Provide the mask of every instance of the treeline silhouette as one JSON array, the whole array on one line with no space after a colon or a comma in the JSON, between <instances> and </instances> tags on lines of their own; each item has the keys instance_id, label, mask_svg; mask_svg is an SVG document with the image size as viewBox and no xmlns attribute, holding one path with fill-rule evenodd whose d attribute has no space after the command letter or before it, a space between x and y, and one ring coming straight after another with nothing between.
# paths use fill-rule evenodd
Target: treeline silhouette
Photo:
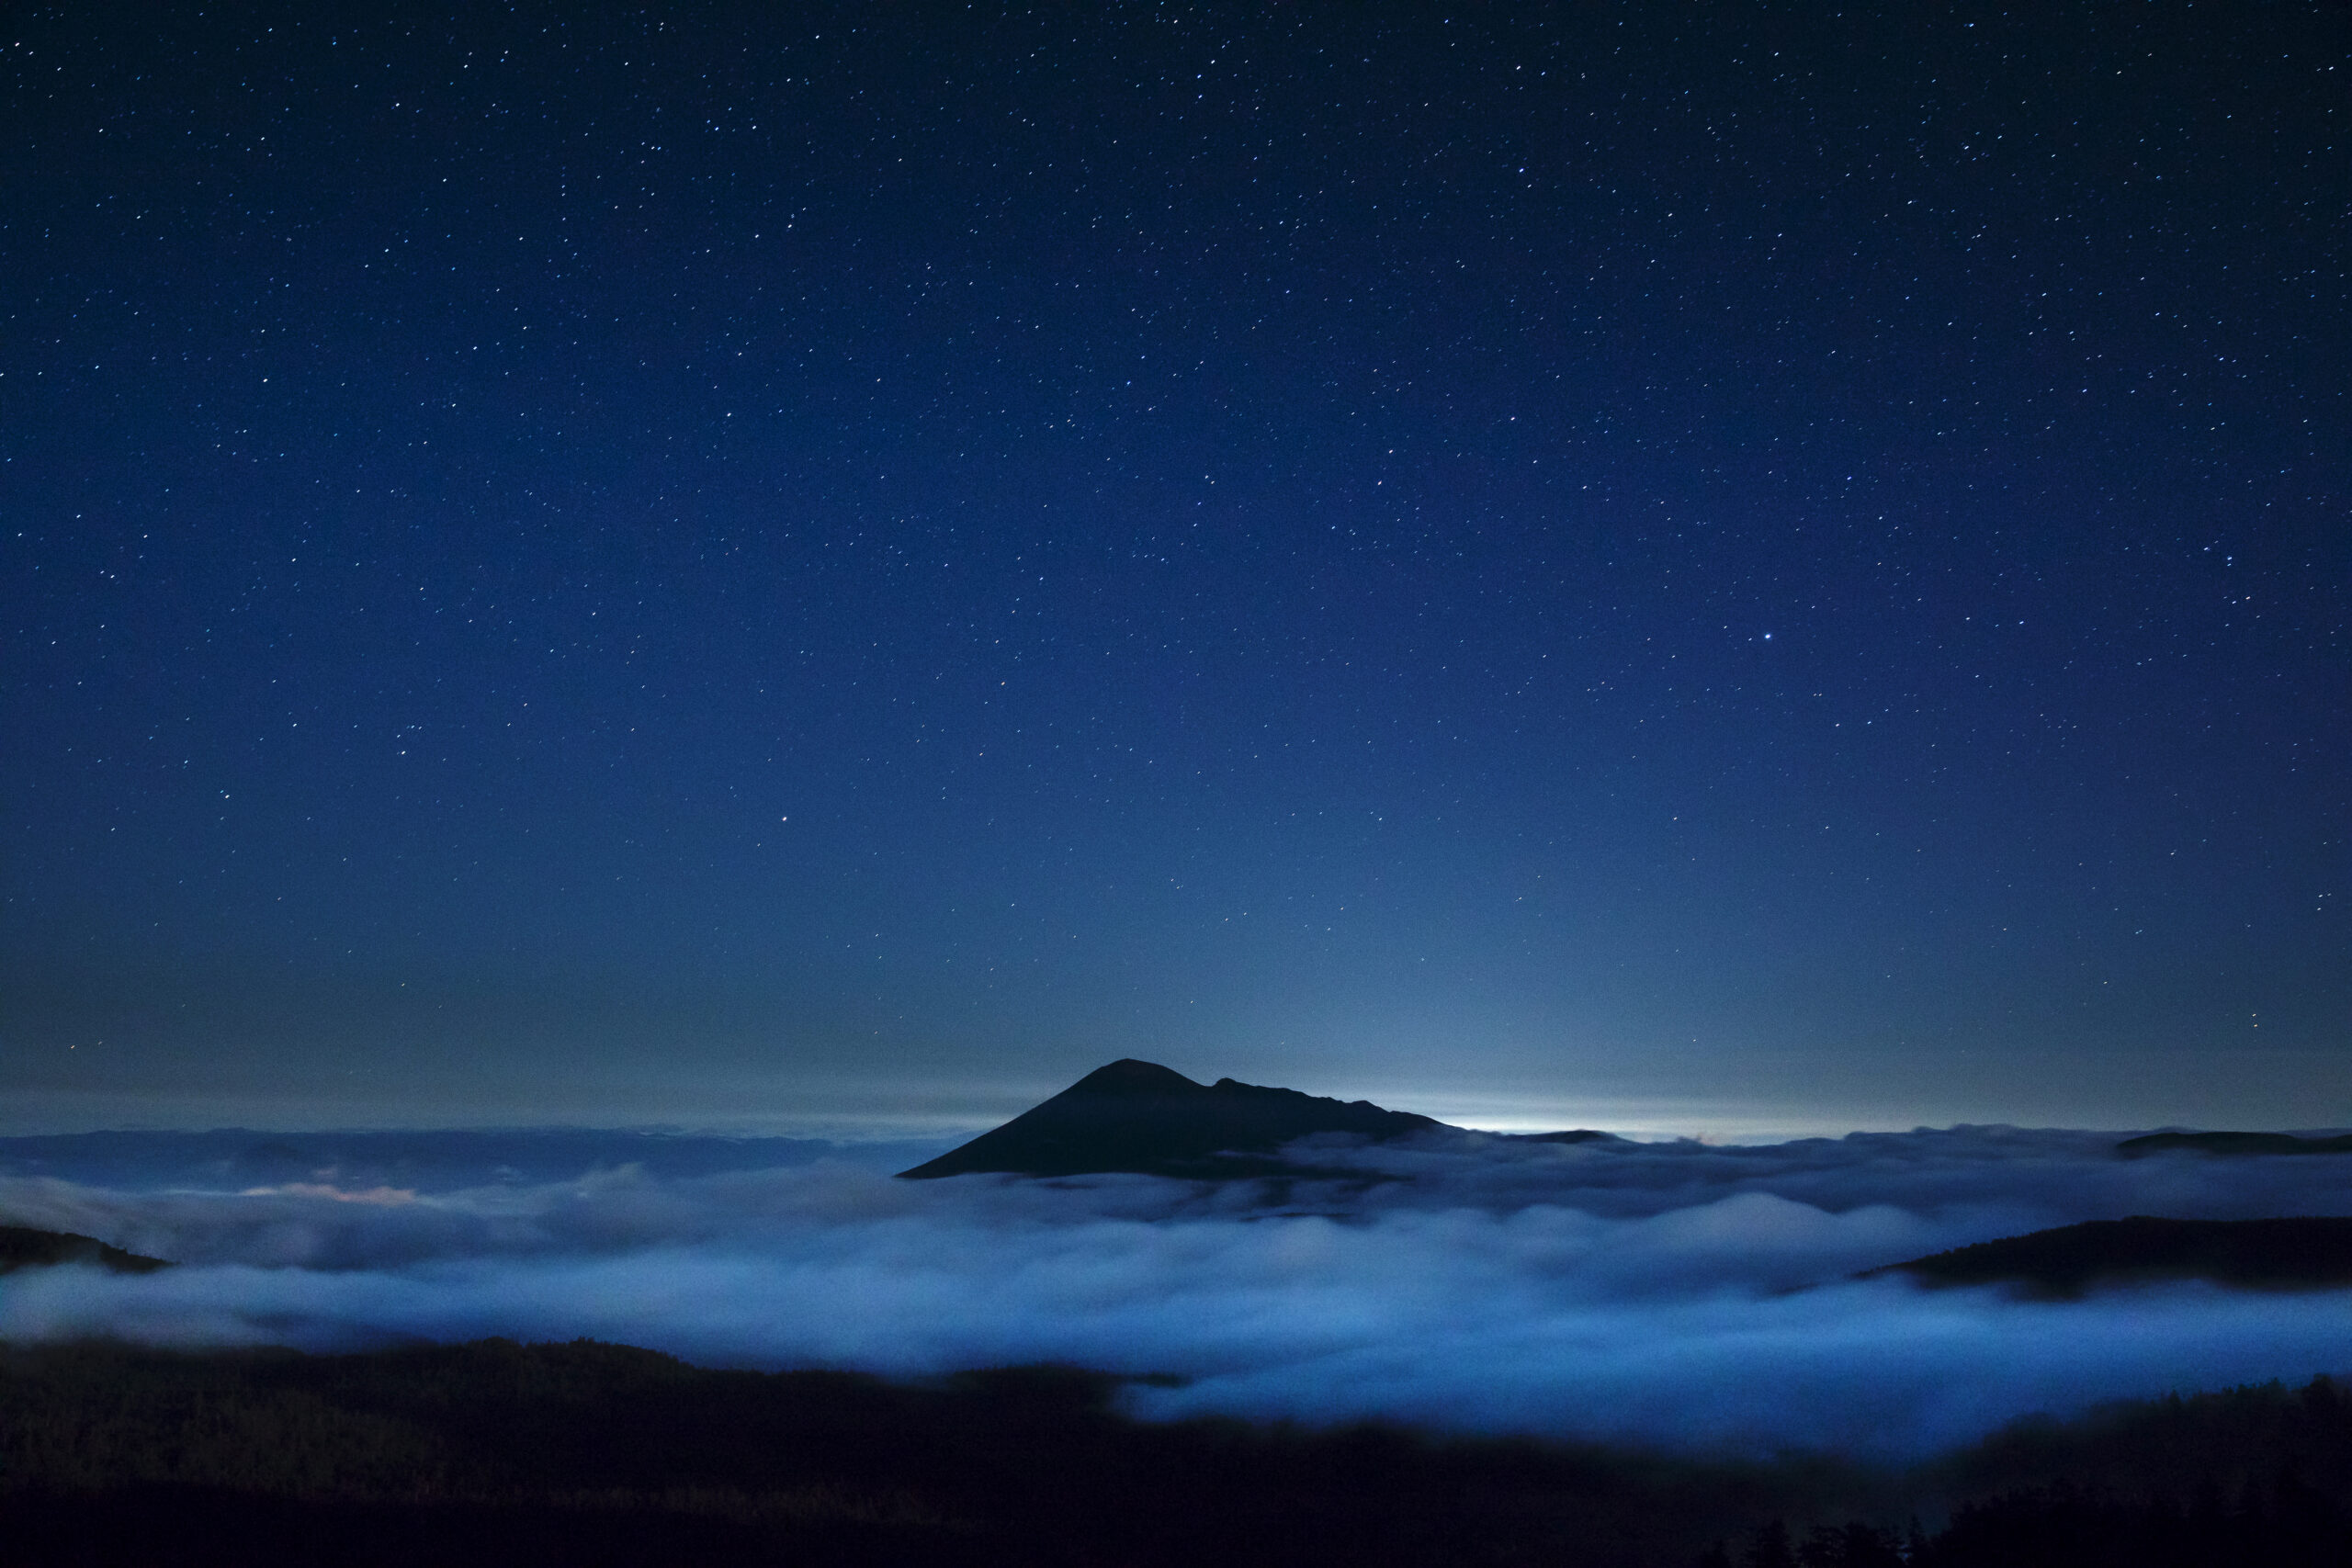
<instances>
[{"instance_id":1,"label":"treeline silhouette","mask_svg":"<svg viewBox=\"0 0 2352 1568\"><path fill-rule=\"evenodd\" d=\"M1738 1562L1745 1568L2340 1568L2352 1559L2352 1529L2340 1504L2288 1471L2268 1489L2249 1485L2229 1503L2216 1485L2203 1485L2186 1505L2168 1495L2133 1498L2064 1482L1962 1505L1943 1529L1930 1536L1915 1523L1905 1533L1856 1519L1840 1529L1816 1525L1799 1541L1778 1518L1758 1529ZM1698 1568L1735 1568L1733 1556L1719 1543L1701 1554Z\"/></svg>"},{"instance_id":2,"label":"treeline silhouette","mask_svg":"<svg viewBox=\"0 0 2352 1568\"><path fill-rule=\"evenodd\" d=\"M752 1563L1170 1568L1193 1564L1488 1565L1549 1563L1656 1568L1749 1563L1757 1568L2246 1563L2351 1561L2352 1407L2330 1382L2120 1406L2085 1421L2023 1426L1947 1462L1899 1474L1819 1460L1718 1464L1532 1441L1441 1440L1378 1426L1324 1431L1223 1420L1148 1425L1119 1415L1120 1380L1061 1368L1009 1368L905 1385L852 1373L719 1371L626 1346L487 1341L336 1357L274 1351L179 1355L98 1344L0 1351L0 1562L50 1564L550 1564Z\"/></svg>"},{"instance_id":3,"label":"treeline silhouette","mask_svg":"<svg viewBox=\"0 0 2352 1568\"><path fill-rule=\"evenodd\" d=\"M1913 1519L1903 1532L1857 1518L1839 1529L1816 1524L1798 1540L1777 1517L1757 1529L1736 1556L1718 1542L1696 1559L1702 1568L2340 1568L2352 1562L2352 1396L2332 1379L2321 1376L2299 1391L2276 1383L2110 1405L2077 1422L2029 1419L1915 1475L1912 1487L1928 1506L1949 1510L1944 1527L1929 1535Z\"/></svg>"},{"instance_id":4,"label":"treeline silhouette","mask_svg":"<svg viewBox=\"0 0 2352 1568\"><path fill-rule=\"evenodd\" d=\"M185 1356L92 1344L0 1353L0 1560L47 1564L270 1562L551 1564L707 1563L1061 1565L1483 1564L1550 1560L1679 1566L1713 1533L1736 1530L1796 1495L1811 1509L1854 1495L1831 1469L1683 1464L1524 1442L1442 1442L1378 1427L1324 1432L1223 1421L1148 1425L1117 1414L1119 1379L1053 1367L977 1371L912 1386L845 1372L763 1373L696 1368L653 1352L592 1342L530 1346L493 1340L342 1357L266 1352Z\"/></svg>"}]
</instances>

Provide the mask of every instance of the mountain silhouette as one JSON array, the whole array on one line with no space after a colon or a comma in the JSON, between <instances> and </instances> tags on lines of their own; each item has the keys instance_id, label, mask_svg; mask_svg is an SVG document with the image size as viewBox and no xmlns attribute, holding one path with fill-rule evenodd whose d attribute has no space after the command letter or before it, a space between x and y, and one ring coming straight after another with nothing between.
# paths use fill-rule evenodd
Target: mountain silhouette
<instances>
[{"instance_id":1,"label":"mountain silhouette","mask_svg":"<svg viewBox=\"0 0 2352 1568\"><path fill-rule=\"evenodd\" d=\"M0 1274L17 1269L72 1263L92 1263L113 1272L147 1273L173 1266L167 1261L130 1253L85 1235L0 1224Z\"/></svg>"},{"instance_id":2,"label":"mountain silhouette","mask_svg":"<svg viewBox=\"0 0 2352 1568\"><path fill-rule=\"evenodd\" d=\"M2275 1289L2314 1289L2352 1283L2352 1217L2291 1217L2226 1221L2176 1219L2143 1216L2074 1224L1971 1246L1864 1272L1862 1279L1901 1271L1934 1287L2009 1283L2041 1295L2074 1296L2097 1284L2199 1278L2230 1286Z\"/></svg>"},{"instance_id":3,"label":"mountain silhouette","mask_svg":"<svg viewBox=\"0 0 2352 1568\"><path fill-rule=\"evenodd\" d=\"M2216 1132L2165 1132L2122 1140L2115 1148L2128 1159L2167 1151L2192 1151L2213 1155L2311 1155L2352 1153L2352 1135L2309 1138L2280 1133L2220 1131Z\"/></svg>"},{"instance_id":4,"label":"mountain silhouette","mask_svg":"<svg viewBox=\"0 0 2352 1568\"><path fill-rule=\"evenodd\" d=\"M1446 1126L1429 1117L1385 1109L1363 1100L1346 1101L1225 1078L1205 1086L1157 1064L1125 1058L1097 1069L1060 1093L940 1157L899 1174L916 1180L981 1172L1052 1176L1123 1172L1198 1179L1304 1173L1302 1168L1271 1157L1284 1144L1316 1134L1350 1134L1380 1139Z\"/></svg>"}]
</instances>

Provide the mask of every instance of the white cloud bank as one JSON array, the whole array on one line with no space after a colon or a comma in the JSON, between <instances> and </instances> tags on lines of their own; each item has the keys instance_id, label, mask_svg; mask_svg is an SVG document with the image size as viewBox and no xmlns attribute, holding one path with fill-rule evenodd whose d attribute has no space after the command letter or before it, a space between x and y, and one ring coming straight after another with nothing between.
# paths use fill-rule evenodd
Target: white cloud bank
<instances>
[{"instance_id":1,"label":"white cloud bank","mask_svg":"<svg viewBox=\"0 0 2352 1568\"><path fill-rule=\"evenodd\" d=\"M0 1337L22 1341L104 1333L169 1345L285 1343L326 1349L410 1337L606 1337L728 1365L852 1367L903 1375L1044 1359L1193 1380L1134 1394L1145 1413L1358 1418L1747 1450L1798 1447L1909 1455L1973 1438L2016 1415L2184 1388L2352 1370L2352 1292L2249 1295L2184 1284L2055 1303L1849 1278L1856 1270L1991 1236L2135 1212L2211 1218L2352 1212L2352 1158L2115 1158L2110 1134L1966 1128L1747 1148L1544 1145L1468 1136L1314 1155L1380 1172L1381 1180L1204 1187L1130 1177L1048 1183L979 1177L913 1184L840 1163L666 1179L625 1167L566 1181L424 1192L307 1180L242 1191L141 1190L48 1179L0 1178L0 1216L92 1235L187 1265L144 1278L61 1269L0 1279Z\"/></svg>"}]
</instances>

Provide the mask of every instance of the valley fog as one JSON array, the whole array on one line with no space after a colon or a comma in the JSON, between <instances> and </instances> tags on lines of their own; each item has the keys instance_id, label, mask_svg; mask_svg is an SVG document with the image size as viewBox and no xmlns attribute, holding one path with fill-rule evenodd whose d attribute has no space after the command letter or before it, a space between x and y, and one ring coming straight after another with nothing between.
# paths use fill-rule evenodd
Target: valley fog
<instances>
[{"instance_id":1,"label":"valley fog","mask_svg":"<svg viewBox=\"0 0 2352 1568\"><path fill-rule=\"evenodd\" d=\"M1686 1451L1767 1453L1802 1448L1898 1459L1966 1441L2027 1412L2073 1413L2100 1400L2345 1370L2345 1292L2244 1292L2191 1283L2118 1289L2072 1302L2032 1301L1993 1288L1928 1291L1901 1277L1855 1280L1855 1272L1999 1235L2142 1213L2208 1219L2345 1213L2348 1165L2329 1156L2118 1158L2113 1133L1961 1127L1759 1146L1537 1143L1449 1130L1379 1145L1320 1137L1290 1147L1302 1177L1207 1184L1147 1177L893 1179L900 1150L779 1148L622 1134L442 1134L428 1161L380 1134L283 1139L259 1165L231 1134L140 1149L137 1134L62 1160L65 1140L15 1139L0 1156L0 1208L14 1223L88 1235L184 1266L141 1278L66 1267L0 1279L0 1337L27 1342L107 1334L173 1348L274 1343L335 1350L424 1338L610 1339L719 1365L842 1368L911 1376L1047 1360L1173 1380L1129 1391L1139 1415L1408 1422L1439 1429L1602 1439Z\"/></svg>"}]
</instances>

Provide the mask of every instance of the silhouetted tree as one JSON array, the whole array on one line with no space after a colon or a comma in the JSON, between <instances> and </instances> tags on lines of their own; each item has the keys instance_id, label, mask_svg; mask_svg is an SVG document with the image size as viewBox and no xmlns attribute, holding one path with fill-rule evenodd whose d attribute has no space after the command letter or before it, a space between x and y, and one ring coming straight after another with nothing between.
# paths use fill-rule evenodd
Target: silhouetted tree
<instances>
[{"instance_id":1,"label":"silhouetted tree","mask_svg":"<svg viewBox=\"0 0 2352 1568\"><path fill-rule=\"evenodd\" d=\"M1781 1519L1775 1518L1758 1528L1745 1559L1746 1568L1798 1568L1786 1525Z\"/></svg>"},{"instance_id":2,"label":"silhouetted tree","mask_svg":"<svg viewBox=\"0 0 2352 1568\"><path fill-rule=\"evenodd\" d=\"M1815 1526L1795 1554L1803 1568L1902 1568L1904 1560L1894 1533L1856 1519L1839 1529L1826 1526Z\"/></svg>"}]
</instances>

